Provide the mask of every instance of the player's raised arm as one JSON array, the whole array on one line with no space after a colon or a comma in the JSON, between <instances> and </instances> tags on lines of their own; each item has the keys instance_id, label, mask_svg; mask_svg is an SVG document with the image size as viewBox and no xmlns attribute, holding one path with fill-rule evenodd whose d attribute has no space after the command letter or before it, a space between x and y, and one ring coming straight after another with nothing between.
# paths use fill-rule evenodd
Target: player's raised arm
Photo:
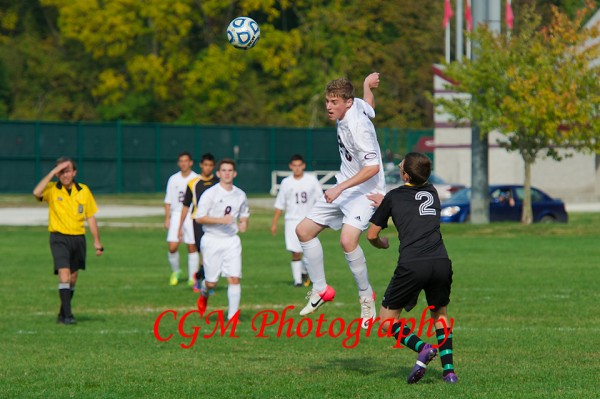
<instances>
[{"instance_id":1,"label":"player's raised arm","mask_svg":"<svg viewBox=\"0 0 600 399\"><path fill-rule=\"evenodd\" d=\"M374 95L372 91L373 88L378 88L380 80L378 72L373 72L366 77L364 81L363 86L364 91L363 100L369 104L374 110L375 107L375 99Z\"/></svg>"},{"instance_id":2,"label":"player's raised arm","mask_svg":"<svg viewBox=\"0 0 600 399\"><path fill-rule=\"evenodd\" d=\"M68 167L72 165L70 161L64 161L57 165L43 178L40 181L33 190L33 194L37 199L41 200L43 195L44 190L52 178L58 174L59 172Z\"/></svg>"}]
</instances>

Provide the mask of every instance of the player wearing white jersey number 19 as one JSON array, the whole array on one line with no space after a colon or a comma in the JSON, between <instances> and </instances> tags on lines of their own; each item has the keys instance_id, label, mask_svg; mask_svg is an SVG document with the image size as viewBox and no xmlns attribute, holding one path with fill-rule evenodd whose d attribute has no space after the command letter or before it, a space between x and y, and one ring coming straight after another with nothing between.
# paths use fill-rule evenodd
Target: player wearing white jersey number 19
<instances>
[{"instance_id":1,"label":"player wearing white jersey number 19","mask_svg":"<svg viewBox=\"0 0 600 399\"><path fill-rule=\"evenodd\" d=\"M274 205L275 211L271 227L271 232L274 236L277 231L277 222L283 211L285 211L285 224L284 228L286 249L290 252L292 257L291 264L293 283L295 287L309 286L310 282L307 270L302 257L302 248L295 232L297 225L308 213L318 198L323 195L322 189L317 179L314 175L305 173L306 163L301 155L296 154L291 157L289 165L292 175L287 177L282 180Z\"/></svg>"},{"instance_id":2,"label":"player wearing white jersey number 19","mask_svg":"<svg viewBox=\"0 0 600 399\"><path fill-rule=\"evenodd\" d=\"M326 88L326 107L329 119L337 121L337 135L341 160L340 172L336 175L337 185L325 191L323 198L317 201L309 214L298 226L296 231L302 246L313 288L308 297L309 301L299 314L304 315L311 313L335 296L335 290L326 283L323 258L323 249L317 236L325 228L341 229L340 242L345 253L345 257L357 284L363 329L375 320L375 295L369 282L365 256L359 244L360 234L367 228L374 209L365 195L375 192L385 194L385 185L381 153L375 129L370 119L375 116L374 108L375 102L371 89L379 86L379 73L372 73L365 78L363 86L364 90L364 101L354 97L354 87L347 79L338 79L331 81Z\"/></svg>"},{"instance_id":3,"label":"player wearing white jersey number 19","mask_svg":"<svg viewBox=\"0 0 600 399\"><path fill-rule=\"evenodd\" d=\"M184 198L188 183L198 175L192 170L193 162L191 155L186 151L178 155L178 166L180 171L170 177L167 184L166 193L164 201L165 205L165 227L168 231L167 235L168 251L168 258L172 271L169 283L172 287L178 284L181 272L179 262L179 254L178 250L180 241L178 235ZM199 262L199 257L195 243L193 229L192 220L188 213L184 221L183 228L183 241L187 244L188 252L188 270L197 269ZM192 286L193 284L193 276L189 276Z\"/></svg>"},{"instance_id":4,"label":"player wearing white jersey number 19","mask_svg":"<svg viewBox=\"0 0 600 399\"><path fill-rule=\"evenodd\" d=\"M206 190L200 199L196 215L196 222L203 225L204 233L201 240L201 251L203 255L205 278L202 282L198 304L199 310L203 315L206 309L209 293L216 286L220 276L226 277L228 282L228 319L231 320L238 313L241 294L240 280L242 275L242 251L241 242L237 233L246 231L248 225L249 211L246 194L232 183L237 174L235 161L228 159L223 159L218 164L216 173L220 180L218 184Z\"/></svg>"}]
</instances>

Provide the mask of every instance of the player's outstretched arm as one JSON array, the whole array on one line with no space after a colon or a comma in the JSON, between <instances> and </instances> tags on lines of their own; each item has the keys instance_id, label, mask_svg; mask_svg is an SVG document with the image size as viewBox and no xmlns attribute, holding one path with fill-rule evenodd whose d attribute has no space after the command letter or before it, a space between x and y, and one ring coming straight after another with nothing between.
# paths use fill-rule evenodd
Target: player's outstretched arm
<instances>
[{"instance_id":1,"label":"player's outstretched arm","mask_svg":"<svg viewBox=\"0 0 600 399\"><path fill-rule=\"evenodd\" d=\"M367 239L369 240L370 244L377 248L381 249L385 249L389 248L389 242L388 238L384 237L383 238L379 237L379 233L381 232L382 228L372 223L367 232Z\"/></svg>"},{"instance_id":2,"label":"player's outstretched arm","mask_svg":"<svg viewBox=\"0 0 600 399\"><path fill-rule=\"evenodd\" d=\"M364 91L363 100L369 104L375 110L375 98L372 89L378 87L380 82L379 73L373 72L366 77L364 81L363 86Z\"/></svg>"},{"instance_id":3,"label":"player's outstretched arm","mask_svg":"<svg viewBox=\"0 0 600 399\"><path fill-rule=\"evenodd\" d=\"M369 165L361 168L358 173L349 179L325 191L324 195L327 202L330 203L334 201L343 191L347 189L358 185L366 181L372 177L379 173L379 165Z\"/></svg>"},{"instance_id":4,"label":"player's outstretched arm","mask_svg":"<svg viewBox=\"0 0 600 399\"><path fill-rule=\"evenodd\" d=\"M372 193L367 195L367 198L372 201L371 206L378 208L381 204L382 201L384 197L384 195L380 193Z\"/></svg>"}]
</instances>

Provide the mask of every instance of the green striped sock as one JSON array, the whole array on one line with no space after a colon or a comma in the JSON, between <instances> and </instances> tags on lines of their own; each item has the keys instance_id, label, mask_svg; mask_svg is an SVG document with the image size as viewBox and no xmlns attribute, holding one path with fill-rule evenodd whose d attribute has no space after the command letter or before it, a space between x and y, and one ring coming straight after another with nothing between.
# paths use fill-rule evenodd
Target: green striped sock
<instances>
[{"instance_id":1,"label":"green striped sock","mask_svg":"<svg viewBox=\"0 0 600 399\"><path fill-rule=\"evenodd\" d=\"M417 335L413 334L407 326L403 326L401 343L407 347L418 353L424 344L424 343ZM398 336L400 331L401 323L397 322L392 327L392 331L394 331L394 338L398 341Z\"/></svg>"},{"instance_id":2,"label":"green striped sock","mask_svg":"<svg viewBox=\"0 0 600 399\"><path fill-rule=\"evenodd\" d=\"M454 372L452 344L452 331L447 331L448 335L446 338L445 334L444 329L436 329L436 333L438 344L440 344L439 350L439 354L443 369L443 377L450 373Z\"/></svg>"}]
</instances>

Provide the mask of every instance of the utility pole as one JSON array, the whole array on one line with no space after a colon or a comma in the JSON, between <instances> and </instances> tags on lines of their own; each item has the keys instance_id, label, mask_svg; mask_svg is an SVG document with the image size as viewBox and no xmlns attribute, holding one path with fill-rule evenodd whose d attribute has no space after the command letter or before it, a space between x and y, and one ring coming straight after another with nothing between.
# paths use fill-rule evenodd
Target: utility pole
<instances>
[{"instance_id":1,"label":"utility pole","mask_svg":"<svg viewBox=\"0 0 600 399\"><path fill-rule=\"evenodd\" d=\"M471 152L471 224L485 224L489 223L489 211L488 154L489 150L488 141L488 132L481 133L477 121L471 121L472 129ZM485 24L492 31L500 35L501 23L501 0L471 0L472 7L473 25L475 29L480 24ZM474 50L471 55L471 60L475 62L476 58ZM474 47L479 44L473 43Z\"/></svg>"}]
</instances>

